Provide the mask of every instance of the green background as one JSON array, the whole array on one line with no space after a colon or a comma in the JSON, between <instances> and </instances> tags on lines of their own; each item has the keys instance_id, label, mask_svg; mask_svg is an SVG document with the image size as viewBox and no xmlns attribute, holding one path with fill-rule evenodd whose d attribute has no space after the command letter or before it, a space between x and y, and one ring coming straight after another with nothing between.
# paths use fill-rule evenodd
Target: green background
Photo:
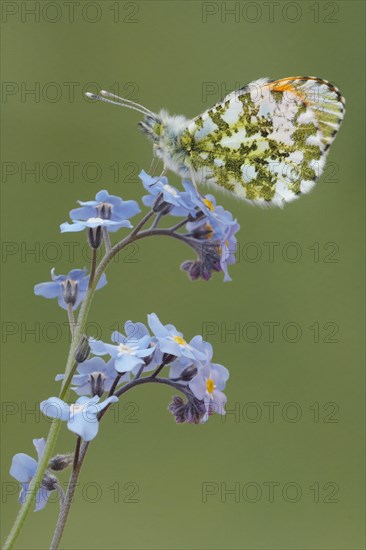
<instances>
[{"instance_id":1,"label":"green background","mask_svg":"<svg viewBox=\"0 0 366 550\"><path fill-rule=\"evenodd\" d=\"M109 285L96 296L89 319L101 327L99 335L107 340L112 329L128 319L145 321L148 312L155 311L165 323L174 323L188 338L201 333L214 345L216 361L226 365L232 374L227 388L229 414L225 421L217 415L204 426L177 426L166 409L173 391L166 387L147 386L133 390L119 405L119 418L107 417L86 461L61 548L198 549L364 549L363 522L363 285L364 143L363 124L364 2L286 2L274 7L272 21L267 3L226 2L227 9L239 6L237 15L225 14L225 2L111 2L96 3L99 10L80 1L72 23L64 4L57 13L53 3L40 1L40 22L23 10L34 8L35 2L3 2L2 10L20 10L3 21L2 79L5 83L2 108L4 129L2 198L3 280L2 291L3 327L2 398L5 411L2 423L2 484L3 538L19 510L13 481L7 473L14 452L34 453L32 438L47 436L48 421L29 412L41 400L59 391L53 377L64 370L68 343L64 312L53 302L33 296L33 285L48 278L52 266L58 274L86 264L83 234L59 235L58 227L78 199L89 200L101 189L139 201L144 191L135 174L151 165L151 146L136 128L138 113L90 102L82 96L83 89L112 88L117 81L120 91L156 110L161 108L194 117L232 89L263 76L317 75L337 84L346 98L348 110L341 131L328 156L329 166L314 192L282 210L254 208L217 192L217 200L239 218L241 259L231 270L233 282L224 284L219 273L208 283L191 283L178 265L192 254L182 244L168 240L148 240L108 270ZM18 541L18 549L48 548L57 513L56 501L40 513L32 514ZM56 451L72 451L75 437L64 428ZM40 180L23 171L39 162ZM277 323L273 342L268 336L270 322ZM204 482L214 493L203 502ZM39 97L24 94L24 90L39 87ZM97 163L101 173L93 184L95 172L89 163ZM273 499L269 497L268 482L276 483ZM66 166L77 162L73 179ZM269 256L269 244L275 243L273 262ZM75 258L71 259L66 243L75 248ZM224 494L236 486L240 495ZM35 326L39 337L26 332ZM119 4L119 21L113 21Z\"/></svg>"}]
</instances>

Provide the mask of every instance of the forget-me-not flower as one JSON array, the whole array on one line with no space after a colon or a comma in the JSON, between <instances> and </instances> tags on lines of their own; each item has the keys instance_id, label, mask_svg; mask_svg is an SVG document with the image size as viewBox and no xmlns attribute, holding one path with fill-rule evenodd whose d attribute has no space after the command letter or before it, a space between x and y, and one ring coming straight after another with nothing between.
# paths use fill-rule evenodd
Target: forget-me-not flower
<instances>
[{"instance_id":1,"label":"forget-me-not flower","mask_svg":"<svg viewBox=\"0 0 366 550\"><path fill-rule=\"evenodd\" d=\"M37 470L38 464L43 454L45 446L45 441L44 437L39 439L34 439L33 443L36 449L38 457L38 461L26 454L22 453L16 454L13 458L10 471L10 475L20 482L22 487L19 496L19 502L22 504L25 500L29 489L29 485ZM36 504L35 511L42 510L46 505L51 492L56 488L57 480L55 477L46 472L45 476L40 488L37 493L36 498Z\"/></svg>"},{"instance_id":2,"label":"forget-me-not flower","mask_svg":"<svg viewBox=\"0 0 366 550\"><path fill-rule=\"evenodd\" d=\"M155 313L148 315L148 322L149 326L156 338L160 351L169 356L191 360L195 360L204 359L203 354L192 345L192 342L188 343L183 337L182 333L177 330L174 325L169 324L167 325L163 325Z\"/></svg>"},{"instance_id":3,"label":"forget-me-not flower","mask_svg":"<svg viewBox=\"0 0 366 550\"><path fill-rule=\"evenodd\" d=\"M97 395L100 397L106 392L110 390L118 374L115 368L115 363L114 359L110 359L107 363L100 357L93 357L78 365L77 370L77 374L74 375L71 382L72 386L71 388L78 396L89 395L93 396ZM128 373L119 379L117 387L121 384L130 380L130 376ZM65 379L63 374L58 374L55 379L57 381Z\"/></svg>"},{"instance_id":4,"label":"forget-me-not flower","mask_svg":"<svg viewBox=\"0 0 366 550\"><path fill-rule=\"evenodd\" d=\"M170 205L169 214L173 216L185 216L191 215L195 216L195 204L191 201L190 193L180 191L168 183L168 179L164 176L160 177L152 177L142 170L139 176L145 188L150 194L143 196L142 200L145 206L153 207L155 205L158 195L162 194L161 202L166 205Z\"/></svg>"},{"instance_id":5,"label":"forget-me-not flower","mask_svg":"<svg viewBox=\"0 0 366 550\"><path fill-rule=\"evenodd\" d=\"M85 441L91 441L97 435L99 427L98 414L111 403L119 401L116 396L112 396L99 403L101 397L97 396L90 398L83 396L78 399L74 404L69 404L56 397L52 397L40 403L40 408L43 414L51 418L59 419L67 422L68 429L78 435Z\"/></svg>"},{"instance_id":6,"label":"forget-me-not flower","mask_svg":"<svg viewBox=\"0 0 366 550\"><path fill-rule=\"evenodd\" d=\"M113 334L113 340L116 344L109 344L102 341L91 338L89 342L92 353L96 355L110 355L114 360L115 369L120 373L130 372L137 367L144 365L145 361L154 351L154 346L152 342L151 336L147 335L143 336L139 339L133 337L127 337L116 331Z\"/></svg>"},{"instance_id":7,"label":"forget-me-not flower","mask_svg":"<svg viewBox=\"0 0 366 550\"><path fill-rule=\"evenodd\" d=\"M197 374L189 383L189 387L196 398L204 402L206 411L206 413L201 421L204 422L208 419L208 416L214 412L224 415L225 413L225 406L227 399L225 395L222 391L225 387L227 381L229 377L229 372L224 366L217 364L210 364L208 363L199 370Z\"/></svg>"},{"instance_id":8,"label":"forget-me-not flower","mask_svg":"<svg viewBox=\"0 0 366 550\"><path fill-rule=\"evenodd\" d=\"M66 222L60 225L61 232L76 232L88 228L104 227L110 232L114 232L123 227L131 228L132 226L128 219L140 212L140 208L137 202L133 200L124 201L121 197L110 195L105 189L97 193L95 200L83 202L84 201L78 201L81 206L70 211L70 217L72 224Z\"/></svg>"},{"instance_id":9,"label":"forget-me-not flower","mask_svg":"<svg viewBox=\"0 0 366 550\"><path fill-rule=\"evenodd\" d=\"M52 298L57 298L59 306L66 310L69 304L71 304L73 310L77 309L84 297L87 291L90 277L87 273L86 268L82 269L76 269L72 270L66 275L56 275L54 268L51 271L51 282L46 282L35 285L34 290L35 295L51 299ZM99 280L96 287L97 290L103 287L108 283L104 273Z\"/></svg>"}]
</instances>

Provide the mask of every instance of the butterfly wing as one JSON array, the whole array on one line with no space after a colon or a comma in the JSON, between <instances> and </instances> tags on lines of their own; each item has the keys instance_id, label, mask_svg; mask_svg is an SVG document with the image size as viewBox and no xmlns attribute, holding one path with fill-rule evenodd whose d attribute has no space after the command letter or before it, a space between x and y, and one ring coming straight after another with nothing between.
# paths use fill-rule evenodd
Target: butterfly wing
<instances>
[{"instance_id":1,"label":"butterfly wing","mask_svg":"<svg viewBox=\"0 0 366 550\"><path fill-rule=\"evenodd\" d=\"M255 81L243 88L228 95L220 102L199 116L191 120L181 136L181 145L197 180L215 184L233 193L240 198L260 204L274 204L280 206L310 191L323 171L327 152L340 126L345 110L345 101L337 88L325 80L315 77L289 77L274 81L263 79Z\"/></svg>"}]
</instances>

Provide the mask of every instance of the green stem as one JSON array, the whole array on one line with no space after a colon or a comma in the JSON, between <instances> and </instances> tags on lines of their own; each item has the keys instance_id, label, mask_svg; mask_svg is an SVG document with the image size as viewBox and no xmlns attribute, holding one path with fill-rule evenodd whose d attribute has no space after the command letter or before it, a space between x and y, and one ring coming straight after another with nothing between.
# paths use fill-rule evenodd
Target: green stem
<instances>
[{"instance_id":1,"label":"green stem","mask_svg":"<svg viewBox=\"0 0 366 550\"><path fill-rule=\"evenodd\" d=\"M151 210L135 228L130 235L112 247L105 255L96 269L94 263L95 275L90 281L90 284L81 306L77 321L74 326L74 332L72 341L70 347L62 386L60 392L60 398L66 400L69 393L69 386L71 382L72 376L77 366L75 362L75 354L83 335L88 314L97 284L101 276L115 255L133 241L152 236L170 236L192 246L193 244L191 240L183 235L174 232L170 229L150 229L139 232L143 226L154 214ZM34 505L37 491L43 479L45 471L52 456L61 426L61 421L57 419L52 421L44 451L36 472L30 483L26 499L22 505L19 511L9 535L4 544L3 550L8 550L12 549L30 511ZM135 385L146 383L144 378L132 383L131 387ZM126 390L122 389L116 395L122 395ZM157 378L153 380L162 383L166 382Z\"/></svg>"},{"instance_id":2,"label":"green stem","mask_svg":"<svg viewBox=\"0 0 366 550\"><path fill-rule=\"evenodd\" d=\"M72 504L75 491L83 462L90 443L84 441L81 446L79 444L78 453L78 460L76 465L75 463L71 474L67 490L63 504L61 508L57 524L50 547L50 550L57 550L64 530L70 509Z\"/></svg>"},{"instance_id":3,"label":"green stem","mask_svg":"<svg viewBox=\"0 0 366 550\"><path fill-rule=\"evenodd\" d=\"M39 461L37 470L30 484L26 499L20 509L10 533L3 546L3 550L8 550L12 549L30 511L34 506L37 490L43 479L45 471L52 456L61 426L61 421L57 419L52 421L45 447L41 460ZM86 320L90 307L96 284L95 282L88 291L83 301L75 328L73 339L71 343L67 362L65 372L64 382L61 388L60 394L60 398L67 399L69 391L69 386L73 369L78 365L75 362L75 354L82 335L84 331Z\"/></svg>"},{"instance_id":4,"label":"green stem","mask_svg":"<svg viewBox=\"0 0 366 550\"><path fill-rule=\"evenodd\" d=\"M34 505L37 491L37 487L39 487L52 454L61 426L61 420L54 420L51 425L43 455L38 465L37 471L30 484L26 499L19 511L16 519L9 535L3 546L3 550L12 549L19 534L25 522L27 516Z\"/></svg>"}]
</instances>

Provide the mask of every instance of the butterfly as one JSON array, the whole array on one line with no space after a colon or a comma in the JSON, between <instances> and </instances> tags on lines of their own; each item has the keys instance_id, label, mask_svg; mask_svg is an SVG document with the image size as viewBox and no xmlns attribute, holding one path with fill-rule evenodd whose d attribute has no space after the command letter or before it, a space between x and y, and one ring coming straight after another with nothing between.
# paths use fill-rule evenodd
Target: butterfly
<instances>
[{"instance_id":1,"label":"butterfly","mask_svg":"<svg viewBox=\"0 0 366 550\"><path fill-rule=\"evenodd\" d=\"M183 116L171 115L163 109L157 114L134 101L101 90L100 95L86 93L88 97L135 110L143 114L144 118L138 125L153 143L154 155L163 161L164 172L169 169L184 178L189 178L195 183L212 184L231 193L240 199L259 205L273 205L281 207L311 190L323 172L328 151L338 131L345 113L345 99L334 85L321 78L296 76L273 80L266 78L259 79L229 94L222 100L198 116L189 120Z\"/></svg>"}]
</instances>

